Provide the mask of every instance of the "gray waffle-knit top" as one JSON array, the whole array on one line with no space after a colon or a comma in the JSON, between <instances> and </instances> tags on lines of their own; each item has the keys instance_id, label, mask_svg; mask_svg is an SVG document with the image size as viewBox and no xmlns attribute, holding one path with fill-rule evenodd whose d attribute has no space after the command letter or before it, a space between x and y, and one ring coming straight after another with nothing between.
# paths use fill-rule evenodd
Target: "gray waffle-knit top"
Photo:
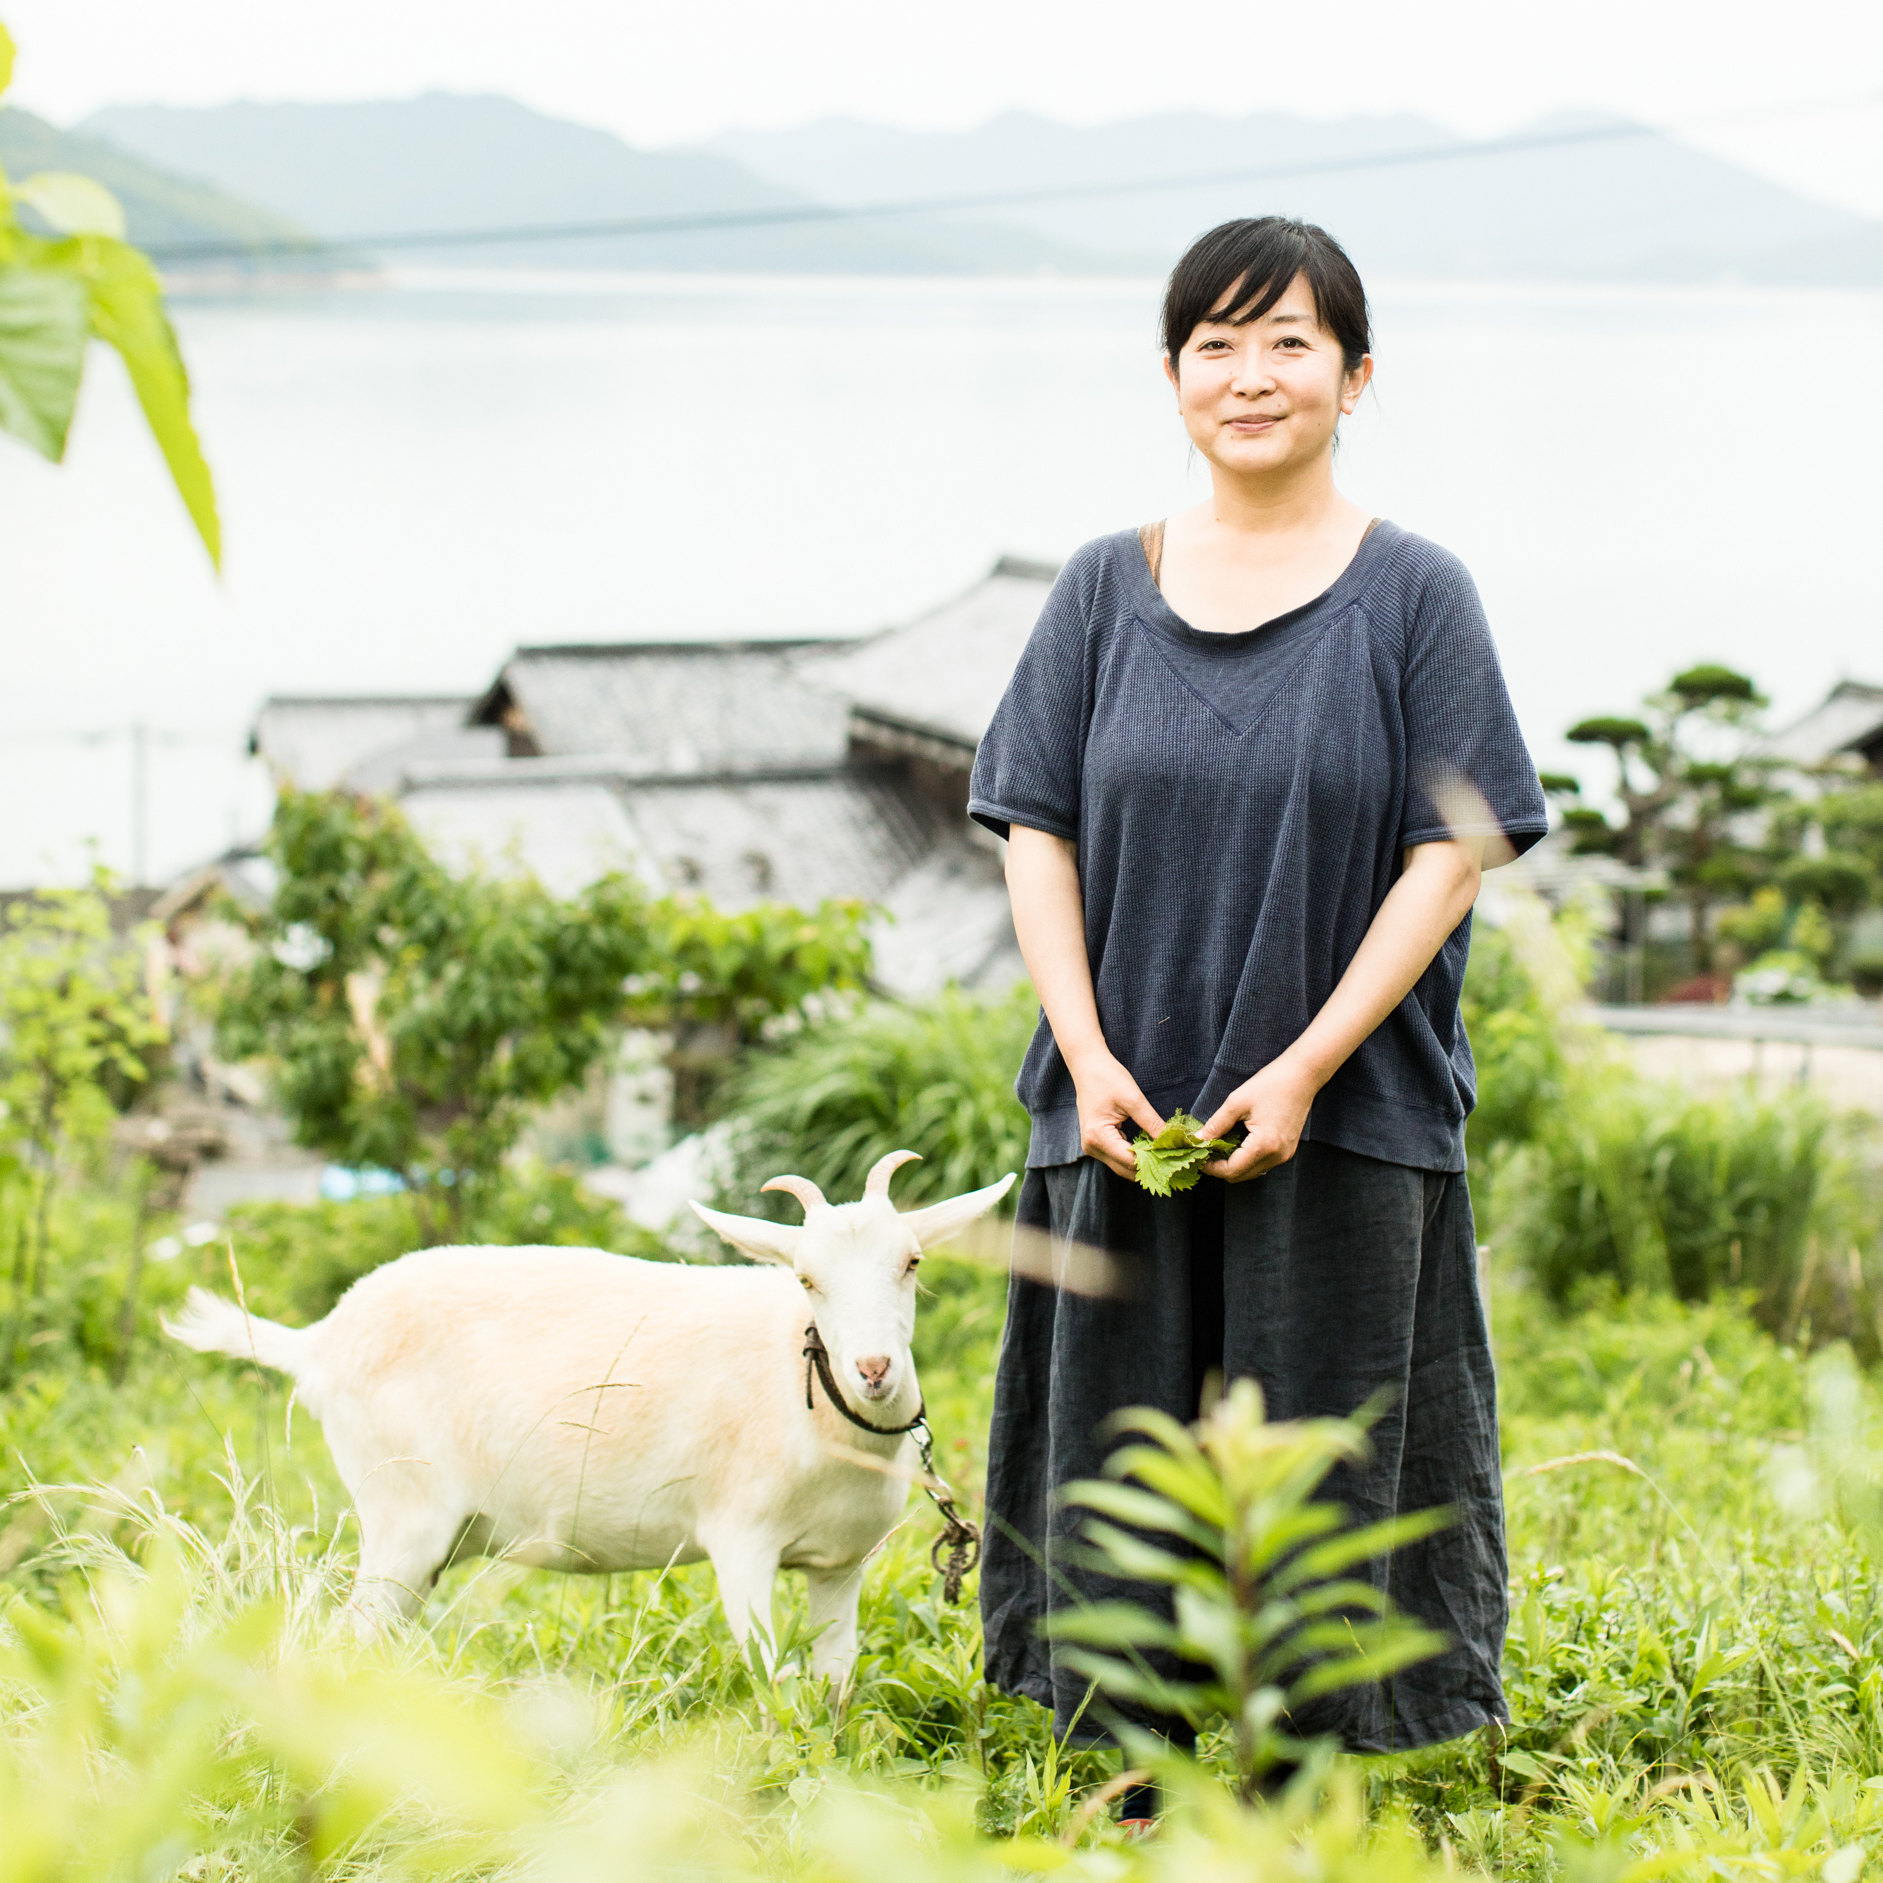
<instances>
[{"instance_id":1,"label":"gray waffle-knit top","mask_svg":"<svg viewBox=\"0 0 1883 1883\"><path fill-rule=\"evenodd\" d=\"M1201 1118L1302 1034L1344 973L1413 846L1458 835L1504 834L1520 853L1547 830L1545 804L1472 579L1454 555L1385 521L1320 598L1245 633L1195 631L1163 600L1135 531L1089 542L1066 563L977 753L969 814L1004 838L1013 823L1075 840L1098 1013L1108 1045L1163 1116L1180 1106ZM1458 1007L1471 934L1467 915L1416 986L1317 1095L1304 1135L1387 1161L1445 1172L1464 1168L1464 1121L1475 1100L1475 1068ZM1031 1117L1030 1166L1075 1162L1081 1154L1074 1084L1043 1017L1015 1085Z\"/></svg>"}]
</instances>

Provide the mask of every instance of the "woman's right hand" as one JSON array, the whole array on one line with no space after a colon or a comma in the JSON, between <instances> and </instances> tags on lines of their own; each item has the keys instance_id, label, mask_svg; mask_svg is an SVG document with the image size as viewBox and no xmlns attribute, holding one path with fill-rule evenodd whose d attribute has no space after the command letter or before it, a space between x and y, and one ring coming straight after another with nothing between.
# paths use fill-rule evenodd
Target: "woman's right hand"
<instances>
[{"instance_id":1,"label":"woman's right hand","mask_svg":"<svg viewBox=\"0 0 1883 1883\"><path fill-rule=\"evenodd\" d=\"M1108 1052L1091 1056L1071 1068L1077 1094L1082 1150L1125 1179L1135 1179L1135 1157L1125 1125L1131 1122L1155 1137L1165 1122L1148 1102L1130 1072Z\"/></svg>"}]
</instances>

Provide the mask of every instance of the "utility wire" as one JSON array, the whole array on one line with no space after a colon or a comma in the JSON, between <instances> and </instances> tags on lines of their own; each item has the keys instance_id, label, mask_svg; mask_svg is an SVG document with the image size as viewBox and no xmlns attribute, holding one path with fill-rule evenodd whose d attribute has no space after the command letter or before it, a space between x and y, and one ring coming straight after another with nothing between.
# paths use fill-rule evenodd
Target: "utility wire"
<instances>
[{"instance_id":1,"label":"utility wire","mask_svg":"<svg viewBox=\"0 0 1883 1883\"><path fill-rule=\"evenodd\" d=\"M1128 180L846 205L809 203L544 224L360 234L336 237L278 238L153 244L145 251L157 261L295 256L342 249L401 250L507 245L840 222L1177 191L1230 183L1268 181L1435 164L1631 140L1749 119L1803 114L1841 105L1879 102L1883 91L1871 90L1787 106L1758 107L1657 125L1627 123L1397 149L1369 154Z\"/></svg>"}]
</instances>

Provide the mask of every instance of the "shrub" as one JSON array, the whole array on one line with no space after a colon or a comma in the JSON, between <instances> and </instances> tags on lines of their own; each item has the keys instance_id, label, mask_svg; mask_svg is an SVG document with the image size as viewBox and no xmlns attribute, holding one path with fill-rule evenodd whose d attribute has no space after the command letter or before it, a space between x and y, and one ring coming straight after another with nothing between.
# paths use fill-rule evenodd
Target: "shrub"
<instances>
[{"instance_id":1,"label":"shrub","mask_svg":"<svg viewBox=\"0 0 1883 1883\"><path fill-rule=\"evenodd\" d=\"M1625 1288L1664 1288L1691 1302L1728 1288L1748 1290L1760 1323L1779 1335L1857 1336L1874 1345L1870 1288L1853 1248L1870 1226L1866 1186L1848 1131L1806 1092L1766 1100L1746 1092L1699 1099L1613 1073L1584 1085L1514 1171L1519 1196L1510 1213L1511 1245L1559 1304L1592 1278L1607 1277Z\"/></svg>"},{"instance_id":2,"label":"shrub","mask_svg":"<svg viewBox=\"0 0 1883 1883\"><path fill-rule=\"evenodd\" d=\"M1253 1799L1270 1767L1309 1748L1283 1733L1290 1711L1319 1696L1382 1679L1444 1649L1446 1639L1407 1620L1364 1574L1392 1551L1450 1522L1447 1510L1412 1513L1352 1528L1342 1507L1313 1497L1333 1467L1364 1455L1366 1418L1268 1423L1257 1383L1243 1378L1189 1428L1152 1407L1127 1408L1109 1421L1112 1433L1138 1437L1105 1460L1106 1479L1069 1484L1063 1499L1096 1513L1082 1525L1089 1565L1120 1582L1154 1584L1173 1592L1169 1618L1127 1600L1087 1602L1056 1610L1044 1630L1067 1647L1059 1658L1107 1697L1186 1720L1194 1729L1226 1720L1243 1797ZM1149 1750L1151 1739L1117 1727L1132 1751Z\"/></svg>"},{"instance_id":3,"label":"shrub","mask_svg":"<svg viewBox=\"0 0 1883 1883\"><path fill-rule=\"evenodd\" d=\"M227 1058L267 1058L297 1139L344 1164L394 1170L410 1192L425 1242L460 1241L534 1109L579 1086L613 1049L625 1022L684 1032L704 1027L736 1045L822 991L858 988L869 963L860 904L830 902L810 914L773 904L729 917L700 902L650 901L629 877L607 875L568 901L555 897L531 876L456 874L430 854L396 805L344 794L282 791L267 846L280 880L267 911L245 917L256 944L219 989L219 1043Z\"/></svg>"},{"instance_id":4,"label":"shrub","mask_svg":"<svg viewBox=\"0 0 1883 1883\"><path fill-rule=\"evenodd\" d=\"M906 1147L925 1159L897 1179L897 1199L904 1208L982 1186L1025 1166L1029 1122L1011 1087L1039 1014L1031 989L1023 983L1005 995L988 997L953 988L914 1006L875 1003L850 1016L807 1028L748 1063L725 1091L725 1109L740 1120L735 1180L728 1191L744 1206L767 1178L788 1171L811 1178L834 1201L857 1196L870 1166L887 1151Z\"/></svg>"}]
</instances>

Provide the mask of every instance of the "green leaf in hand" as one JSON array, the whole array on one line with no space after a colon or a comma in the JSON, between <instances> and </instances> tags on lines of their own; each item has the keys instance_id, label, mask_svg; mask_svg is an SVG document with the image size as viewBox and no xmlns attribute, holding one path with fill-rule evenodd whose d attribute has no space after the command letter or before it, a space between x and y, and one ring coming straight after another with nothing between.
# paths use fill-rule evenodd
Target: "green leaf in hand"
<instances>
[{"instance_id":1,"label":"green leaf in hand","mask_svg":"<svg viewBox=\"0 0 1883 1883\"><path fill-rule=\"evenodd\" d=\"M1234 1150L1231 1142L1224 1139L1205 1140L1200 1121L1180 1110L1171 1116L1155 1138L1141 1132L1132 1144L1136 1159L1136 1178L1140 1186L1155 1196L1166 1197L1196 1186L1201 1165Z\"/></svg>"}]
</instances>

